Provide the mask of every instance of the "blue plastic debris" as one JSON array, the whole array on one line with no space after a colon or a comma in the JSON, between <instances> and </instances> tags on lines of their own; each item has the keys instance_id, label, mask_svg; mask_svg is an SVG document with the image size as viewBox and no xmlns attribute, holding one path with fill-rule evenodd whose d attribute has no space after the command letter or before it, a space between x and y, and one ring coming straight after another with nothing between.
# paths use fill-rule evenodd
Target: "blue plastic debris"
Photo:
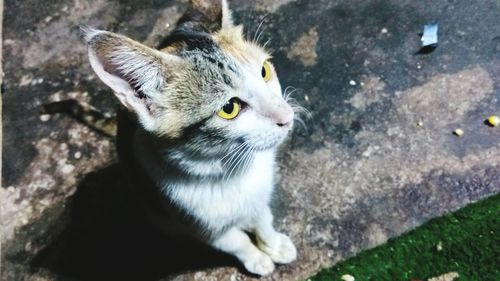
<instances>
[{"instance_id":1,"label":"blue plastic debris","mask_svg":"<svg viewBox=\"0 0 500 281\"><path fill-rule=\"evenodd\" d=\"M424 29L422 34L421 37L422 45L421 49L416 53L418 54L426 54L430 53L436 49L438 45L438 23L436 22L431 22L431 23L424 25Z\"/></svg>"}]
</instances>

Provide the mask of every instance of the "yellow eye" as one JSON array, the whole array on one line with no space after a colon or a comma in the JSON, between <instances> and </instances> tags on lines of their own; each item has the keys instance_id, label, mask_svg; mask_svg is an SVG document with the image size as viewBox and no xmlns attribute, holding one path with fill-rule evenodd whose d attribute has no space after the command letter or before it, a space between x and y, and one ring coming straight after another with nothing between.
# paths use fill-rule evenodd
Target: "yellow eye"
<instances>
[{"instance_id":1,"label":"yellow eye","mask_svg":"<svg viewBox=\"0 0 500 281\"><path fill-rule=\"evenodd\" d=\"M264 63L262 67L261 74L264 81L268 82L271 78L271 67L268 61L264 61Z\"/></svg>"},{"instance_id":2,"label":"yellow eye","mask_svg":"<svg viewBox=\"0 0 500 281\"><path fill-rule=\"evenodd\" d=\"M217 114L219 116L224 119L230 120L233 119L238 116L238 115L241 110L241 105L237 98L232 98L227 102Z\"/></svg>"}]
</instances>

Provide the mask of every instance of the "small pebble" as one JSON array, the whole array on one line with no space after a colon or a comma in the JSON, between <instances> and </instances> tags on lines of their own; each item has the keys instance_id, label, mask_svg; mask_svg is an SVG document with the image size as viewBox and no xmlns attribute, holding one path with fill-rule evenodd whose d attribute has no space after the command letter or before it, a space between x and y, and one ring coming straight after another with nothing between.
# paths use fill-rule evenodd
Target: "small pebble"
<instances>
[{"instance_id":1,"label":"small pebble","mask_svg":"<svg viewBox=\"0 0 500 281\"><path fill-rule=\"evenodd\" d=\"M352 275L346 274L345 274L341 276L341 279L344 281L354 281L355 279Z\"/></svg>"},{"instance_id":2,"label":"small pebble","mask_svg":"<svg viewBox=\"0 0 500 281\"><path fill-rule=\"evenodd\" d=\"M439 276L428 279L426 280L429 281L451 281L455 280L455 279L460 277L458 273L456 272L448 272L450 273L446 273Z\"/></svg>"},{"instance_id":3,"label":"small pebble","mask_svg":"<svg viewBox=\"0 0 500 281\"><path fill-rule=\"evenodd\" d=\"M74 172L72 171L76 168L73 165L67 164L65 165L61 168L61 172L64 174L68 174L72 172Z\"/></svg>"},{"instance_id":4,"label":"small pebble","mask_svg":"<svg viewBox=\"0 0 500 281\"><path fill-rule=\"evenodd\" d=\"M352 80L351 79L349 83L351 86L355 86L357 84L356 81Z\"/></svg>"},{"instance_id":5,"label":"small pebble","mask_svg":"<svg viewBox=\"0 0 500 281\"><path fill-rule=\"evenodd\" d=\"M490 125L494 127L499 125L500 123L500 117L493 115L491 116L487 119L487 120L489 124Z\"/></svg>"},{"instance_id":6,"label":"small pebble","mask_svg":"<svg viewBox=\"0 0 500 281\"><path fill-rule=\"evenodd\" d=\"M305 101L309 101L309 99L308 95L305 95L304 98Z\"/></svg>"},{"instance_id":7,"label":"small pebble","mask_svg":"<svg viewBox=\"0 0 500 281\"><path fill-rule=\"evenodd\" d=\"M76 159L80 159L82 155L83 154L79 151L78 151L74 153L74 158Z\"/></svg>"},{"instance_id":8,"label":"small pebble","mask_svg":"<svg viewBox=\"0 0 500 281\"><path fill-rule=\"evenodd\" d=\"M424 123L422 121L418 121L417 124L418 127L423 127Z\"/></svg>"},{"instance_id":9,"label":"small pebble","mask_svg":"<svg viewBox=\"0 0 500 281\"><path fill-rule=\"evenodd\" d=\"M46 121L50 120L51 117L50 114L41 114L39 117L42 122L48 122Z\"/></svg>"},{"instance_id":10,"label":"small pebble","mask_svg":"<svg viewBox=\"0 0 500 281\"><path fill-rule=\"evenodd\" d=\"M464 132L463 130L458 128L459 129L455 129L453 132L455 135L460 137L461 136L465 133Z\"/></svg>"},{"instance_id":11,"label":"small pebble","mask_svg":"<svg viewBox=\"0 0 500 281\"><path fill-rule=\"evenodd\" d=\"M33 247L32 248L32 244L31 242L27 242L29 243L25 244L25 249L27 252L31 252L31 251Z\"/></svg>"},{"instance_id":12,"label":"small pebble","mask_svg":"<svg viewBox=\"0 0 500 281\"><path fill-rule=\"evenodd\" d=\"M384 34L388 33L388 29L386 28L382 28L381 31L382 34Z\"/></svg>"},{"instance_id":13,"label":"small pebble","mask_svg":"<svg viewBox=\"0 0 500 281\"><path fill-rule=\"evenodd\" d=\"M437 245L436 247L437 251L442 251L443 249L441 240Z\"/></svg>"}]
</instances>

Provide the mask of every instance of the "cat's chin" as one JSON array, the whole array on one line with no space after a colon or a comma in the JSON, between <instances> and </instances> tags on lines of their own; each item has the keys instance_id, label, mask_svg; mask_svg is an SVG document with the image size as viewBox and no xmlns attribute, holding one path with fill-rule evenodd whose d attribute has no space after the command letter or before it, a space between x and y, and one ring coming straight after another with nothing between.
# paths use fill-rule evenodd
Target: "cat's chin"
<instances>
[{"instance_id":1,"label":"cat's chin","mask_svg":"<svg viewBox=\"0 0 500 281\"><path fill-rule=\"evenodd\" d=\"M264 151L277 149L283 142L285 138L281 138L272 142L256 146L255 147L255 151Z\"/></svg>"}]
</instances>

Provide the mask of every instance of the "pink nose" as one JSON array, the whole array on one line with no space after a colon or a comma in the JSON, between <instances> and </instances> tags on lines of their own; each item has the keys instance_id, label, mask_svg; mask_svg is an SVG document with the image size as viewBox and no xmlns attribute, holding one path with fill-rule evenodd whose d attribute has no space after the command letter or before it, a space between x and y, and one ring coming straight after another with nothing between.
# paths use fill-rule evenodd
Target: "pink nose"
<instances>
[{"instance_id":1,"label":"pink nose","mask_svg":"<svg viewBox=\"0 0 500 281\"><path fill-rule=\"evenodd\" d=\"M294 116L294 112L292 108L287 104L283 103L274 111L271 117L279 127L283 127L288 126L292 123Z\"/></svg>"}]
</instances>

